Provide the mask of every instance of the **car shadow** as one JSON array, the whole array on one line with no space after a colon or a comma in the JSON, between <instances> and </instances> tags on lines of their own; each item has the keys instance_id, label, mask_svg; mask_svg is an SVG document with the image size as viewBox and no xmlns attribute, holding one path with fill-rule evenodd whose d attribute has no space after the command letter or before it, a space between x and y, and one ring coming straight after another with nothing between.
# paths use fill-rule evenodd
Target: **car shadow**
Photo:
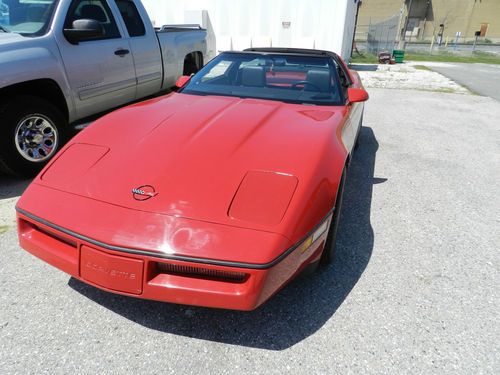
<instances>
[{"instance_id":1,"label":"car shadow","mask_svg":"<svg viewBox=\"0 0 500 375\"><path fill-rule=\"evenodd\" d=\"M378 70L378 65L376 64L350 64L349 67L350 69L358 71L374 71Z\"/></svg>"},{"instance_id":2,"label":"car shadow","mask_svg":"<svg viewBox=\"0 0 500 375\"><path fill-rule=\"evenodd\" d=\"M31 183L32 179L23 179L18 177L14 177L2 174L0 171L0 200L12 198L20 196L28 186Z\"/></svg>"},{"instance_id":3,"label":"car shadow","mask_svg":"<svg viewBox=\"0 0 500 375\"><path fill-rule=\"evenodd\" d=\"M73 278L67 284L76 291L106 308L136 323L154 330L172 334L236 345L273 350L284 350L303 340L318 331L333 315L359 280L369 261L372 253L374 237L370 219L372 188L375 182L381 183L384 179L374 180L374 169L378 144L372 129L364 126L360 133L360 145L351 162L346 183L340 225L337 240L337 254L333 264L311 275L297 278L261 307L251 312L240 312L178 305L138 299L108 293L87 285Z\"/></svg>"}]
</instances>

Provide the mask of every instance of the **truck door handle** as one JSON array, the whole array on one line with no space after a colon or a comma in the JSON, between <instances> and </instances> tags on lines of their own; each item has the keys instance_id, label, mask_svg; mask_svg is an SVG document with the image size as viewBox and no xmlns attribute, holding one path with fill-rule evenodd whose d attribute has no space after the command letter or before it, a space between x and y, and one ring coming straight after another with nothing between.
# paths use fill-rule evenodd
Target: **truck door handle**
<instances>
[{"instance_id":1,"label":"truck door handle","mask_svg":"<svg viewBox=\"0 0 500 375\"><path fill-rule=\"evenodd\" d=\"M119 49L114 52L115 55L123 57L124 56L130 53L131 52L127 49Z\"/></svg>"}]
</instances>

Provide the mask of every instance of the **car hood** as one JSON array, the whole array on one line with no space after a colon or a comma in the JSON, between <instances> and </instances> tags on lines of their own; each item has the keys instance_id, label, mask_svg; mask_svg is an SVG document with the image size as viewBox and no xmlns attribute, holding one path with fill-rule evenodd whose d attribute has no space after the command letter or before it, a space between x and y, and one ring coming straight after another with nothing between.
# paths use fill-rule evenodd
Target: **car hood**
<instances>
[{"instance_id":1,"label":"car hood","mask_svg":"<svg viewBox=\"0 0 500 375\"><path fill-rule=\"evenodd\" d=\"M270 101L209 96L198 96L174 93L166 97L152 100L121 109L99 120L78 135L41 174L36 182L57 189L123 207L215 223L269 230L280 223L294 196L306 194L320 164L325 157L331 157L333 139L343 118L345 107L315 107ZM265 211L263 215L255 210Z\"/></svg>"}]
</instances>

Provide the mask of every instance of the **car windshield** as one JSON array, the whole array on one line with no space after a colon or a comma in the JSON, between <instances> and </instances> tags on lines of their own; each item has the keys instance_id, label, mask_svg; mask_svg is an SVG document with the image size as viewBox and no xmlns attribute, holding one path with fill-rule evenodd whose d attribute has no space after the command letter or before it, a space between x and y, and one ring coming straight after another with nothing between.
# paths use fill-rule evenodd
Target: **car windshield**
<instances>
[{"instance_id":1,"label":"car windshield","mask_svg":"<svg viewBox=\"0 0 500 375\"><path fill-rule=\"evenodd\" d=\"M333 60L327 56L245 53L226 52L219 55L196 74L191 79L181 91L186 94L205 95L217 95L273 100L294 103L321 105L341 105L341 93L338 78Z\"/></svg>"},{"instance_id":2,"label":"car windshield","mask_svg":"<svg viewBox=\"0 0 500 375\"><path fill-rule=\"evenodd\" d=\"M17 33L26 36L37 36L42 35L46 32L53 14L57 0L0 0L0 32L8 32Z\"/></svg>"}]
</instances>

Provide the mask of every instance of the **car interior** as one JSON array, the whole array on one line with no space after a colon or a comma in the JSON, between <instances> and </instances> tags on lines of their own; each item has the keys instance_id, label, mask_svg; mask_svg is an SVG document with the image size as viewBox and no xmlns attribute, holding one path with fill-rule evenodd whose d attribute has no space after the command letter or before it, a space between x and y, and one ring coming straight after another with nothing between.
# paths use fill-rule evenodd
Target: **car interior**
<instances>
[{"instance_id":1,"label":"car interior","mask_svg":"<svg viewBox=\"0 0 500 375\"><path fill-rule=\"evenodd\" d=\"M227 85L249 87L261 87L280 88L290 90L300 90L327 93L331 92L333 88L334 82L331 72L331 67L327 65L321 64L316 65L309 62L302 62L288 61L285 59L281 58L279 59L257 59L250 61L237 61L231 62L222 60L221 63L213 67L212 71L207 74L202 81L204 84Z\"/></svg>"},{"instance_id":2,"label":"car interior","mask_svg":"<svg viewBox=\"0 0 500 375\"><path fill-rule=\"evenodd\" d=\"M316 57L296 55L267 55L239 53L228 53L220 55L206 66L183 88L184 92L205 95L209 94L258 98L303 103L330 105L340 104L343 100L342 95L343 89L336 71L338 67L335 61L327 57Z\"/></svg>"}]
</instances>

